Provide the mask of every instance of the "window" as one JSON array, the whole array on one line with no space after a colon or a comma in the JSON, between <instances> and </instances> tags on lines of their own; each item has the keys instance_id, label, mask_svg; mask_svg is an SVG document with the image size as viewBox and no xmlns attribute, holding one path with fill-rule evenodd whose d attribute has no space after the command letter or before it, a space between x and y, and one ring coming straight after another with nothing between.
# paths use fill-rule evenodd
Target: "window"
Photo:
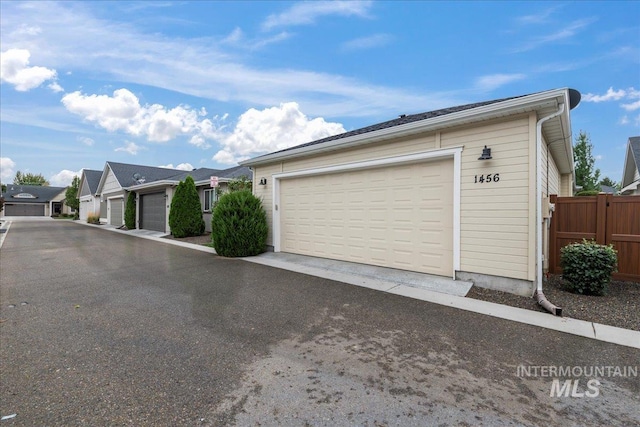
<instances>
[{"instance_id":1,"label":"window","mask_svg":"<svg viewBox=\"0 0 640 427\"><path fill-rule=\"evenodd\" d=\"M204 211L211 212L213 209L217 200L217 193L216 188L212 188L214 189L208 189L204 190Z\"/></svg>"}]
</instances>

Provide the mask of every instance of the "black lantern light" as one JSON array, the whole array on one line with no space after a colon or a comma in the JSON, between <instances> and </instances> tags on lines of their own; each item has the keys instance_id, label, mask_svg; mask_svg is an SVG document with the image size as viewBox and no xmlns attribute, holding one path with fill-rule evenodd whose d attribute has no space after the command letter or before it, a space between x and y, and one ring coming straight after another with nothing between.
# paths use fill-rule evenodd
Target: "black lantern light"
<instances>
[{"instance_id":1,"label":"black lantern light","mask_svg":"<svg viewBox=\"0 0 640 427\"><path fill-rule=\"evenodd\" d=\"M478 159L479 160L487 160L492 159L491 152L491 148L487 148L486 144L483 149L482 154Z\"/></svg>"}]
</instances>

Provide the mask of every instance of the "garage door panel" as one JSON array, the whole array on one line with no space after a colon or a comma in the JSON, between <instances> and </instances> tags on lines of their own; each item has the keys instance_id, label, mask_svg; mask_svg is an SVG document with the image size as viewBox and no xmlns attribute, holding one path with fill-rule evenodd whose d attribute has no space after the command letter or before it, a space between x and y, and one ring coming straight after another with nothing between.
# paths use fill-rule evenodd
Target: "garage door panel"
<instances>
[{"instance_id":1,"label":"garage door panel","mask_svg":"<svg viewBox=\"0 0 640 427\"><path fill-rule=\"evenodd\" d=\"M140 228L150 230L165 232L166 230L166 200L164 191L159 193L145 194L140 196Z\"/></svg>"},{"instance_id":2,"label":"garage door panel","mask_svg":"<svg viewBox=\"0 0 640 427\"><path fill-rule=\"evenodd\" d=\"M280 182L281 230L281 250L283 251L444 275L451 275L453 268L453 163L450 159L433 162L345 172L327 175L284 179Z\"/></svg>"},{"instance_id":3,"label":"garage door panel","mask_svg":"<svg viewBox=\"0 0 640 427\"><path fill-rule=\"evenodd\" d=\"M42 204L5 204L4 211L5 209L5 216L45 216L45 206Z\"/></svg>"},{"instance_id":4,"label":"garage door panel","mask_svg":"<svg viewBox=\"0 0 640 427\"><path fill-rule=\"evenodd\" d=\"M124 200L122 199L114 199L109 201L110 211L109 223L114 226L123 226Z\"/></svg>"}]
</instances>

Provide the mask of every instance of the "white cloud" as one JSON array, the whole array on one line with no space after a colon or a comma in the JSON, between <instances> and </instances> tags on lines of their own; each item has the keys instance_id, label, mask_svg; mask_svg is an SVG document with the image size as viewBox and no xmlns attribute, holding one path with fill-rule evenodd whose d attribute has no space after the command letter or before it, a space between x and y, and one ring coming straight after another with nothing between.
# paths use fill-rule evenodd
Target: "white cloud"
<instances>
[{"instance_id":1,"label":"white cloud","mask_svg":"<svg viewBox=\"0 0 640 427\"><path fill-rule=\"evenodd\" d=\"M375 34L370 36L354 39L343 43L342 48L344 51L348 51L368 49L379 47L389 44L393 39L392 35L386 34Z\"/></svg>"},{"instance_id":2,"label":"white cloud","mask_svg":"<svg viewBox=\"0 0 640 427\"><path fill-rule=\"evenodd\" d=\"M137 155L139 151L145 149L144 147L138 145L133 142L129 142L123 147L119 147L114 150L114 151L119 152L125 152L132 155Z\"/></svg>"},{"instance_id":3,"label":"white cloud","mask_svg":"<svg viewBox=\"0 0 640 427\"><path fill-rule=\"evenodd\" d=\"M77 140L82 143L88 146L93 146L95 142L92 138L86 137L78 137Z\"/></svg>"},{"instance_id":4,"label":"white cloud","mask_svg":"<svg viewBox=\"0 0 640 427\"><path fill-rule=\"evenodd\" d=\"M59 84L58 82L52 82L54 83L50 83L47 87L51 89L52 91L56 93L63 92L64 90Z\"/></svg>"},{"instance_id":5,"label":"white cloud","mask_svg":"<svg viewBox=\"0 0 640 427\"><path fill-rule=\"evenodd\" d=\"M583 95L582 100L586 102L594 102L596 103L610 101L614 100L615 101L622 99L626 96L626 91L622 89L615 91L611 86L604 95L596 95L589 93Z\"/></svg>"},{"instance_id":6,"label":"white cloud","mask_svg":"<svg viewBox=\"0 0 640 427\"><path fill-rule=\"evenodd\" d=\"M640 109L640 90L636 90L633 86L625 90L625 89L614 90L611 86L604 95L596 95L589 93L583 95L582 99L587 102L592 102L596 103L612 101L630 101L632 102L621 103L620 107L629 112ZM622 125L628 123L628 117L624 116L620 121Z\"/></svg>"},{"instance_id":7,"label":"white cloud","mask_svg":"<svg viewBox=\"0 0 640 427\"><path fill-rule=\"evenodd\" d=\"M628 111L634 111L638 109L640 109L640 100L634 102L626 104L622 104L621 107Z\"/></svg>"},{"instance_id":8,"label":"white cloud","mask_svg":"<svg viewBox=\"0 0 640 427\"><path fill-rule=\"evenodd\" d=\"M561 27L562 29L553 33L533 38L521 46L513 50L512 53L519 53L535 49L546 44L564 41L572 38L591 24L597 20L594 18L587 19L582 19L573 21Z\"/></svg>"},{"instance_id":9,"label":"white cloud","mask_svg":"<svg viewBox=\"0 0 640 427\"><path fill-rule=\"evenodd\" d=\"M519 24L544 24L549 22L551 16L560 6L555 6L546 9L540 12L535 14L527 15L516 18Z\"/></svg>"},{"instance_id":10,"label":"white cloud","mask_svg":"<svg viewBox=\"0 0 640 427\"><path fill-rule=\"evenodd\" d=\"M12 84L17 91L28 91L37 87L49 80L55 80L56 76L56 71L45 67L37 66L29 66L29 59L31 55L29 51L24 49L10 49L2 53L0 60L0 81ZM59 87L54 81L52 91Z\"/></svg>"},{"instance_id":11,"label":"white cloud","mask_svg":"<svg viewBox=\"0 0 640 427\"><path fill-rule=\"evenodd\" d=\"M371 1L315 1L297 3L287 10L279 14L273 14L267 17L261 27L265 30L269 30L276 27L313 24L317 18L329 15L350 16L357 16L364 17L368 16L368 11L371 6Z\"/></svg>"},{"instance_id":12,"label":"white cloud","mask_svg":"<svg viewBox=\"0 0 640 427\"><path fill-rule=\"evenodd\" d=\"M0 179L3 183L7 183L6 181L14 177L15 173L14 169L16 164L11 158L5 157L0 157Z\"/></svg>"},{"instance_id":13,"label":"white cloud","mask_svg":"<svg viewBox=\"0 0 640 427\"><path fill-rule=\"evenodd\" d=\"M214 139L220 135L217 125L211 119L200 119L206 110L195 110L187 106L178 106L170 109L158 104L140 106L139 98L125 88L113 91L113 96L105 95L85 95L78 91L66 95L62 98L62 102L68 111L81 116L86 120L95 123L99 126L111 132L121 131L131 135L146 137L147 141L158 142L166 142L180 136L192 136L190 143L201 148L208 148L207 139Z\"/></svg>"},{"instance_id":14,"label":"white cloud","mask_svg":"<svg viewBox=\"0 0 640 427\"><path fill-rule=\"evenodd\" d=\"M81 177L82 170L76 172L65 169L54 175L49 178L49 182L51 186L58 187L65 187L71 185L74 177L76 176Z\"/></svg>"},{"instance_id":15,"label":"white cloud","mask_svg":"<svg viewBox=\"0 0 640 427\"><path fill-rule=\"evenodd\" d=\"M40 2L37 7L21 7L21 2L7 2L3 4L2 23L2 46L24 46L36 57L50 65L74 74L99 70L104 79L148 86L222 102L235 102L260 108L279 104L284 100L294 99L304 106L306 114L325 117L329 116L356 117L394 115L399 111L424 111L467 102L466 91L431 92L400 88L401 84L377 85L351 77L302 69L277 67L260 67L242 62L248 57L238 53L238 48L228 48L234 40L239 40L243 49L250 49L252 41L263 43L284 37L268 34L265 40L242 40L243 35L241 29L219 39L208 37L188 39L189 48L185 50L185 39L170 39L157 32L143 32L140 27L120 21L110 21L93 16L90 8L74 7L70 2ZM283 9L286 13L270 18L273 24L304 21L313 22L318 16L333 15L367 16L373 2L336 2L327 3L309 2ZM41 34L27 37L16 34L23 22L41 28Z\"/></svg>"},{"instance_id":16,"label":"white cloud","mask_svg":"<svg viewBox=\"0 0 640 427\"><path fill-rule=\"evenodd\" d=\"M476 79L475 86L477 88L484 91L490 91L507 84L524 79L527 75L518 73L519 74L495 74L482 76Z\"/></svg>"},{"instance_id":17,"label":"white cloud","mask_svg":"<svg viewBox=\"0 0 640 427\"><path fill-rule=\"evenodd\" d=\"M222 149L212 158L221 164L233 164L254 156L291 147L303 143L346 132L340 123L327 122L321 117L310 119L300 111L298 104L294 102L280 104L279 107L266 108L262 110L250 109L241 115L233 132L221 141Z\"/></svg>"},{"instance_id":18,"label":"white cloud","mask_svg":"<svg viewBox=\"0 0 640 427\"><path fill-rule=\"evenodd\" d=\"M621 117L618 123L618 124L623 125L625 125L629 123L629 119L627 115L623 115L625 116Z\"/></svg>"},{"instance_id":19,"label":"white cloud","mask_svg":"<svg viewBox=\"0 0 640 427\"><path fill-rule=\"evenodd\" d=\"M161 165L158 167L164 168L180 170L185 171L191 171L196 168L194 168L190 163L182 163L174 167L171 163L167 165Z\"/></svg>"}]
</instances>

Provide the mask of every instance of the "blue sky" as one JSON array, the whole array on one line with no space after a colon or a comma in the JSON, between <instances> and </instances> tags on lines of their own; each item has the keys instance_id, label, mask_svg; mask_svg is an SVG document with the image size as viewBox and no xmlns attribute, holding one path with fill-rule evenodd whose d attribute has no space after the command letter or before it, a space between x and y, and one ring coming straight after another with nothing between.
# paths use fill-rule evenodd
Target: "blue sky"
<instances>
[{"instance_id":1,"label":"blue sky","mask_svg":"<svg viewBox=\"0 0 640 427\"><path fill-rule=\"evenodd\" d=\"M11 183L16 171L41 173L54 185L67 185L82 168L102 170L106 161L179 168L227 168L247 158L408 114L564 87L578 89L584 97L572 114L572 132L588 131L602 175L620 181L627 139L640 133L640 2L281 2L195 2L175 1L113 2L1 2L0 150L2 183Z\"/></svg>"}]
</instances>

